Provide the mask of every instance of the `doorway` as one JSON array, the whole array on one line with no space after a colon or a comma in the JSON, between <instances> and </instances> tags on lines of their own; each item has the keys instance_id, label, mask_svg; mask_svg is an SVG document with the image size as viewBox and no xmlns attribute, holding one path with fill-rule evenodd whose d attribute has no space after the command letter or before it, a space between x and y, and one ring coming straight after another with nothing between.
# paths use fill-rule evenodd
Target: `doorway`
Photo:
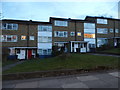
<instances>
[{"instance_id":1,"label":"doorway","mask_svg":"<svg viewBox=\"0 0 120 90\"><path fill-rule=\"evenodd\" d=\"M28 59L31 59L32 57L32 50L28 50L28 54L26 55L28 55Z\"/></svg>"}]
</instances>

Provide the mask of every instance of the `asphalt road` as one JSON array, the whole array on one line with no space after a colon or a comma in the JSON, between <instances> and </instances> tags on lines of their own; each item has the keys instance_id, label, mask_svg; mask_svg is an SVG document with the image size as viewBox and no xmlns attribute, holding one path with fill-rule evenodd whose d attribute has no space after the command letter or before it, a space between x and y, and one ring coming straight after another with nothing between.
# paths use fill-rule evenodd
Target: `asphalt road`
<instances>
[{"instance_id":1,"label":"asphalt road","mask_svg":"<svg viewBox=\"0 0 120 90\"><path fill-rule=\"evenodd\" d=\"M66 76L52 77L39 78L24 80L19 80L3 81L2 84L2 88L83 88L87 89L94 88L118 88L118 86L120 86L118 82L120 79L120 75L119 77L120 72L116 71L108 71L104 72L98 72L90 73L75 75Z\"/></svg>"}]
</instances>

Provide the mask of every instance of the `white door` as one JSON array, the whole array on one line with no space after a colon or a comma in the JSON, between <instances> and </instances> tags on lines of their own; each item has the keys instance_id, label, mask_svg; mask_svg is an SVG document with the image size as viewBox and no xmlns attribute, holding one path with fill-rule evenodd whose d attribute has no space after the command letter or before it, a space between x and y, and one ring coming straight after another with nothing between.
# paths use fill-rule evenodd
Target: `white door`
<instances>
[{"instance_id":1,"label":"white door","mask_svg":"<svg viewBox=\"0 0 120 90\"><path fill-rule=\"evenodd\" d=\"M20 54L18 55L18 59L25 59L25 50L20 50Z\"/></svg>"},{"instance_id":2,"label":"white door","mask_svg":"<svg viewBox=\"0 0 120 90\"><path fill-rule=\"evenodd\" d=\"M78 48L78 44L74 44L74 52L76 52L76 48Z\"/></svg>"}]
</instances>

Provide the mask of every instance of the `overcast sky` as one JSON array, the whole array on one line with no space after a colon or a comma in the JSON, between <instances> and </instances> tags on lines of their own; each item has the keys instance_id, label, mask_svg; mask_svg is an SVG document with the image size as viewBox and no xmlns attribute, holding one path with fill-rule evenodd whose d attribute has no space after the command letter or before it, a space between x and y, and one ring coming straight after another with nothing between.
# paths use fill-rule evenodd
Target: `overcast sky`
<instances>
[{"instance_id":1,"label":"overcast sky","mask_svg":"<svg viewBox=\"0 0 120 90\"><path fill-rule=\"evenodd\" d=\"M2 15L3 19L11 19L26 20L43 21L49 21L49 17L54 17L67 18L80 19L84 19L86 15L87 16L105 16L109 17L118 18L118 0L111 2L107 2L109 1L103 2L99 2L101 1L95 2L96 1L82 2L2 2Z\"/></svg>"}]
</instances>

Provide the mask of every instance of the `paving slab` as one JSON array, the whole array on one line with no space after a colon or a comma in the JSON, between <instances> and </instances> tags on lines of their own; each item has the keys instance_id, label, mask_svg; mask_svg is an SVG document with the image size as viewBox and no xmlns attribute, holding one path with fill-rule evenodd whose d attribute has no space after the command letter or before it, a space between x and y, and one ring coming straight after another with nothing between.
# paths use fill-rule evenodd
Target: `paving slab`
<instances>
[{"instance_id":1,"label":"paving slab","mask_svg":"<svg viewBox=\"0 0 120 90\"><path fill-rule=\"evenodd\" d=\"M109 85L111 85L103 81L99 80L93 80L91 81L86 81L82 82L85 84L90 88L109 88Z\"/></svg>"},{"instance_id":2,"label":"paving slab","mask_svg":"<svg viewBox=\"0 0 120 90\"><path fill-rule=\"evenodd\" d=\"M98 80L100 79L94 76L81 76L76 78L79 79L77 80L84 81L94 80Z\"/></svg>"},{"instance_id":3,"label":"paving slab","mask_svg":"<svg viewBox=\"0 0 120 90\"><path fill-rule=\"evenodd\" d=\"M16 84L15 88L37 88L38 86L38 82L36 80L35 82L31 82L19 83Z\"/></svg>"},{"instance_id":4,"label":"paving slab","mask_svg":"<svg viewBox=\"0 0 120 90\"><path fill-rule=\"evenodd\" d=\"M108 73L113 76L118 77L120 78L120 72L111 72L113 73Z\"/></svg>"},{"instance_id":5,"label":"paving slab","mask_svg":"<svg viewBox=\"0 0 120 90\"><path fill-rule=\"evenodd\" d=\"M87 88L89 87L85 84L81 82L77 83L73 83L67 84L62 85L62 88Z\"/></svg>"},{"instance_id":6,"label":"paving slab","mask_svg":"<svg viewBox=\"0 0 120 90\"><path fill-rule=\"evenodd\" d=\"M4 84L3 83L2 88L15 88L15 84Z\"/></svg>"}]
</instances>

